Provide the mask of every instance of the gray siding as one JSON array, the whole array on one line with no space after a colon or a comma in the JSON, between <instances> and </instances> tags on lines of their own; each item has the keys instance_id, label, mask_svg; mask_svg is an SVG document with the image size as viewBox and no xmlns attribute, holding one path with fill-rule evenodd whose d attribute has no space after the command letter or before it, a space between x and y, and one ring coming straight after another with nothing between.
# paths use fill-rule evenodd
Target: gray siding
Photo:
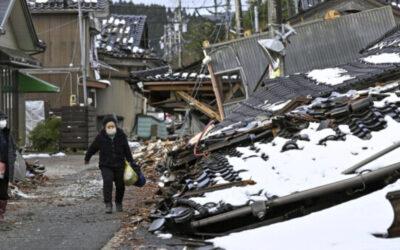
<instances>
[{"instance_id":1,"label":"gray siding","mask_svg":"<svg viewBox=\"0 0 400 250\"><path fill-rule=\"evenodd\" d=\"M297 26L294 27L298 34L292 37L285 59L285 75L301 72L305 72L317 68L322 68L347 62L357 58L361 49L384 34L389 30L395 27L395 22L391 7L387 7L379 8L361 12L356 14L348 15L329 21L325 21L319 20Z\"/></svg>"},{"instance_id":2,"label":"gray siding","mask_svg":"<svg viewBox=\"0 0 400 250\"><path fill-rule=\"evenodd\" d=\"M111 79L111 86L105 89L99 90L97 92L97 115L100 116L110 114L114 114L118 116L122 116L124 119L123 125L123 129L126 133L130 134L133 128L136 116L138 114L142 113L143 107L143 100L139 94L133 92L129 85L123 80Z\"/></svg>"}]
</instances>

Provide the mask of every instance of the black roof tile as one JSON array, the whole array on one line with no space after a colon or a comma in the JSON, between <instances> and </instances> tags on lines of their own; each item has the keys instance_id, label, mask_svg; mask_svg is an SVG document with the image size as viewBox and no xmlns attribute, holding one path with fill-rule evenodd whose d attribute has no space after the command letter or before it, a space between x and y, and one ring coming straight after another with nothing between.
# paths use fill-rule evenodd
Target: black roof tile
<instances>
[{"instance_id":1,"label":"black roof tile","mask_svg":"<svg viewBox=\"0 0 400 250\"><path fill-rule=\"evenodd\" d=\"M117 15L113 14L109 18L101 20L102 24L101 34L97 35L96 39L96 43L99 53L107 54L116 57L142 57L152 55L148 49L148 45L143 36L146 31L146 21L147 17L142 15Z\"/></svg>"},{"instance_id":2,"label":"black roof tile","mask_svg":"<svg viewBox=\"0 0 400 250\"><path fill-rule=\"evenodd\" d=\"M78 0L27 0L29 6L32 11L37 11L58 10L74 10L78 9ZM81 6L83 11L88 11L103 10L107 9L109 5L109 1L107 0L81 0Z\"/></svg>"}]
</instances>

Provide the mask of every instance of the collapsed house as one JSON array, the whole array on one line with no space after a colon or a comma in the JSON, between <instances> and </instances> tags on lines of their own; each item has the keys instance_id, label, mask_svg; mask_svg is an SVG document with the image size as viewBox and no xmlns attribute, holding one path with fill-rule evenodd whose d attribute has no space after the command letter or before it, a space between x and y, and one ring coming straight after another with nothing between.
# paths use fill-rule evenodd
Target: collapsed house
<instances>
[{"instance_id":1,"label":"collapsed house","mask_svg":"<svg viewBox=\"0 0 400 250\"><path fill-rule=\"evenodd\" d=\"M269 80L263 80L247 101L240 103L226 120L213 128L208 126L202 134L192 139L188 145L169 153L169 160L158 169L163 173L159 185L164 198L153 215L154 221L148 230L153 231L167 230L174 233L201 237L216 238L211 240L218 246L239 250L244 245L236 243L249 238L254 242L248 242L250 249L259 248L260 240L267 241L271 248L292 249L296 241L283 242L278 239L293 237L301 242L307 242L311 249L327 249L338 244L342 250L372 245L378 249L397 249L400 239L384 239L385 237L399 237L399 215L393 216L387 196L393 203L394 209L398 210L396 199L399 190L400 166L397 151L385 155L380 151L388 148L395 149L392 145L400 140L397 136L400 126L400 86L398 73L400 65L400 28L396 27L363 49L359 57L350 63ZM318 239L320 230L330 238ZM359 162L377 153L381 153L369 161ZM299 227L303 232L294 231L292 227ZM355 163L358 168L347 171ZM335 219L343 224L335 224ZM328 222L325 226L320 221ZM352 241L357 238L357 245Z\"/></svg>"}]
</instances>

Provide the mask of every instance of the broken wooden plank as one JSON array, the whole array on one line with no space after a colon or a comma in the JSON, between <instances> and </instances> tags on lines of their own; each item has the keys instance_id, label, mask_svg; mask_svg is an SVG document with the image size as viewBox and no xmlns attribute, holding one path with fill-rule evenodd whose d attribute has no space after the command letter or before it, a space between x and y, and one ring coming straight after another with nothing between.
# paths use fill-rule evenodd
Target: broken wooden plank
<instances>
[{"instance_id":1,"label":"broken wooden plank","mask_svg":"<svg viewBox=\"0 0 400 250\"><path fill-rule=\"evenodd\" d=\"M211 77L211 80L215 96L220 117L220 121L224 119L224 110L223 103L222 90L220 82L216 77L211 63L210 63L206 66L208 66L208 70Z\"/></svg>"},{"instance_id":2,"label":"broken wooden plank","mask_svg":"<svg viewBox=\"0 0 400 250\"><path fill-rule=\"evenodd\" d=\"M178 96L182 98L184 100L191 105L192 105L197 109L212 119L217 119L215 120L221 121L221 116L210 107L208 105L201 102L197 100L187 93L183 91L177 91Z\"/></svg>"}]
</instances>

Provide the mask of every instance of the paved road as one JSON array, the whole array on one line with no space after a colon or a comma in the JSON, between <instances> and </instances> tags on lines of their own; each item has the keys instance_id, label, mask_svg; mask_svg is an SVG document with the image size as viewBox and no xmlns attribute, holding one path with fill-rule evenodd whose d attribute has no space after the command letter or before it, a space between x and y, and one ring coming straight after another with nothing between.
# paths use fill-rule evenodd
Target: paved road
<instances>
[{"instance_id":1,"label":"paved road","mask_svg":"<svg viewBox=\"0 0 400 250\"><path fill-rule=\"evenodd\" d=\"M104 206L101 200L101 184L99 172L95 165L82 166L82 156L69 156L56 159L42 159L43 163L47 166L50 179L46 184L31 192L37 198L29 199L13 200L9 206L10 210L7 214L7 219L11 224L11 231L0 231L0 248L5 250L16 249L20 250L29 249L39 250L44 249L101 249L121 226L121 214L105 215Z\"/></svg>"}]
</instances>

